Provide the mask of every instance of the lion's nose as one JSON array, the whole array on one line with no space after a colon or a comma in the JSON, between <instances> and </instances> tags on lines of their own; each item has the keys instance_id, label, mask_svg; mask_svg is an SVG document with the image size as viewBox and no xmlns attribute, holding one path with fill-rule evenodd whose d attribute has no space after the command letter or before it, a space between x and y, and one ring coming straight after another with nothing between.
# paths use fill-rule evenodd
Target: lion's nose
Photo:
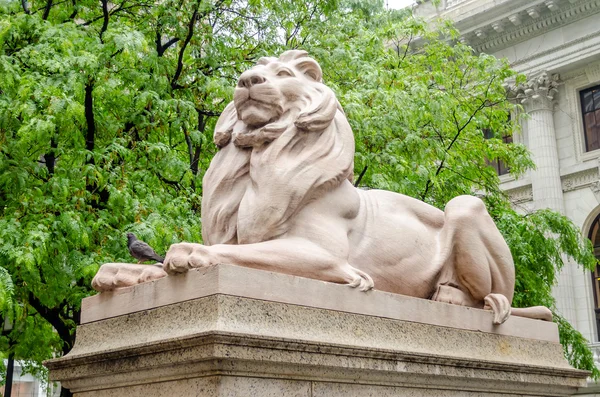
<instances>
[{"instance_id":1,"label":"lion's nose","mask_svg":"<svg viewBox=\"0 0 600 397\"><path fill-rule=\"evenodd\" d=\"M249 88L255 85L264 83L267 80L263 76L258 73L254 71L250 70L243 73L240 77L238 84L238 86L242 87Z\"/></svg>"}]
</instances>

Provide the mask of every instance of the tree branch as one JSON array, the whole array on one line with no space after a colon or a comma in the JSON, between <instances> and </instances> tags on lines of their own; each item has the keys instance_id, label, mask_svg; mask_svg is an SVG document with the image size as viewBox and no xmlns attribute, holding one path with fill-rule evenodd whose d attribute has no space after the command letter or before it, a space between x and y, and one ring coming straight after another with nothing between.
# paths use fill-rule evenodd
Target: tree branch
<instances>
[{"instance_id":1,"label":"tree branch","mask_svg":"<svg viewBox=\"0 0 600 397\"><path fill-rule=\"evenodd\" d=\"M86 149L91 152L93 152L95 145L95 136L96 130L93 106L93 96L94 82L89 80L85 87L84 109L87 126L85 139L86 143ZM91 203L92 207L99 208L104 203L108 202L109 196L109 192L104 188L99 187L95 182L90 183L86 183L86 190L92 194L97 192L100 198L92 198ZM93 153L90 153L89 160L85 160L87 164L95 164Z\"/></svg>"},{"instance_id":2,"label":"tree branch","mask_svg":"<svg viewBox=\"0 0 600 397\"><path fill-rule=\"evenodd\" d=\"M78 13L78 9L77 5L76 0L72 0L73 10L71 14L70 14L68 18L69 20L73 20L77 14Z\"/></svg>"},{"instance_id":3,"label":"tree branch","mask_svg":"<svg viewBox=\"0 0 600 397\"><path fill-rule=\"evenodd\" d=\"M86 140L86 149L90 151L94 151L95 141L95 134L96 130L93 109L93 97L92 95L94 87L94 81L89 81L85 86L85 97L84 101L85 113L85 118L87 123ZM93 156L92 159L93 162Z\"/></svg>"},{"instance_id":4,"label":"tree branch","mask_svg":"<svg viewBox=\"0 0 600 397\"><path fill-rule=\"evenodd\" d=\"M63 354L67 354L72 348L74 340L74 335L71 335L70 329L63 320L60 315L60 310L53 308L48 308L31 292L29 292L28 303L47 321L51 324L63 341Z\"/></svg>"},{"instance_id":5,"label":"tree branch","mask_svg":"<svg viewBox=\"0 0 600 397\"><path fill-rule=\"evenodd\" d=\"M50 10L52 6L53 0L47 0L46 4L42 18L43 20L47 20L48 16L49 16Z\"/></svg>"},{"instance_id":6,"label":"tree branch","mask_svg":"<svg viewBox=\"0 0 600 397\"><path fill-rule=\"evenodd\" d=\"M103 39L103 35L106 31L108 27L109 20L108 1L109 0L101 0L102 4L102 8L103 16L102 15L103 20L103 24L100 31L99 35L100 39L101 42L104 43Z\"/></svg>"},{"instance_id":7,"label":"tree branch","mask_svg":"<svg viewBox=\"0 0 600 397\"><path fill-rule=\"evenodd\" d=\"M197 176L199 168L198 163L199 165L199 158L201 153L202 147L201 143L196 146L193 155L191 159L190 168L192 172L194 178ZM198 130L202 133L204 132L206 125L206 117L200 113L198 113ZM192 180L192 186L195 191L195 182L196 181Z\"/></svg>"},{"instance_id":8,"label":"tree branch","mask_svg":"<svg viewBox=\"0 0 600 397\"><path fill-rule=\"evenodd\" d=\"M185 140L187 145L189 162L190 162L190 169L193 162L194 157L194 153L193 142L192 142L188 132L185 128L183 128L184 132Z\"/></svg>"},{"instance_id":9,"label":"tree branch","mask_svg":"<svg viewBox=\"0 0 600 397\"><path fill-rule=\"evenodd\" d=\"M200 1L198 1L189 22L188 27L188 31L185 39L179 53L178 58L176 71L171 81L171 88L175 89L180 87L177 81L181 74L183 67L183 59L185 51L191 40L193 36L194 30L194 25L197 17Z\"/></svg>"},{"instance_id":10,"label":"tree branch","mask_svg":"<svg viewBox=\"0 0 600 397\"><path fill-rule=\"evenodd\" d=\"M173 181L166 178L157 170L156 173L159 179L163 182L169 185L174 187L174 189L178 191L182 189L181 188L180 181Z\"/></svg>"},{"instance_id":11,"label":"tree branch","mask_svg":"<svg viewBox=\"0 0 600 397\"><path fill-rule=\"evenodd\" d=\"M56 154L57 144L56 135L55 135L51 138L50 145L50 151L47 152L49 153L44 154L44 162L47 169L50 177L54 174L55 168Z\"/></svg>"},{"instance_id":12,"label":"tree branch","mask_svg":"<svg viewBox=\"0 0 600 397\"><path fill-rule=\"evenodd\" d=\"M21 4L24 11L27 15L31 15L31 12L28 5L27 0L21 0Z\"/></svg>"},{"instance_id":13,"label":"tree branch","mask_svg":"<svg viewBox=\"0 0 600 397\"><path fill-rule=\"evenodd\" d=\"M437 177L441 172L444 166L448 153L451 149L454 144L458 139L462 132L470 123L477 114L480 111L486 106L486 102L482 100L482 102L462 126L459 126L459 123L456 117L456 113L457 112L453 111L453 115L454 123L457 129L457 132L446 149L445 150L445 154L436 171L435 176ZM421 200L424 200L432 183L431 178L429 178L426 183L425 189L421 196Z\"/></svg>"},{"instance_id":14,"label":"tree branch","mask_svg":"<svg viewBox=\"0 0 600 397\"><path fill-rule=\"evenodd\" d=\"M140 3L133 4L127 7L124 7L124 4L126 4L126 0L122 4L117 7L114 8L108 12L108 16L111 16L121 11L125 11L136 7L145 7L149 8L150 7L146 4ZM103 15L95 17L90 20L79 25L81 26L88 26L97 21L101 19L105 18L104 12L103 10ZM108 3L107 5L107 10L108 8Z\"/></svg>"},{"instance_id":15,"label":"tree branch","mask_svg":"<svg viewBox=\"0 0 600 397\"><path fill-rule=\"evenodd\" d=\"M219 112L215 112L203 110L196 108L197 113L200 115L206 116L209 117L217 117L221 115L221 113Z\"/></svg>"},{"instance_id":16,"label":"tree branch","mask_svg":"<svg viewBox=\"0 0 600 397\"><path fill-rule=\"evenodd\" d=\"M365 165L365 166L361 172L357 180L354 185L356 187L358 187L361 181L367 170L368 166L369 165Z\"/></svg>"},{"instance_id":17,"label":"tree branch","mask_svg":"<svg viewBox=\"0 0 600 397\"><path fill-rule=\"evenodd\" d=\"M176 37L174 37L168 41L163 45L158 45L157 48L157 52L159 57L163 56L164 52L170 47L179 41L180 39Z\"/></svg>"}]
</instances>

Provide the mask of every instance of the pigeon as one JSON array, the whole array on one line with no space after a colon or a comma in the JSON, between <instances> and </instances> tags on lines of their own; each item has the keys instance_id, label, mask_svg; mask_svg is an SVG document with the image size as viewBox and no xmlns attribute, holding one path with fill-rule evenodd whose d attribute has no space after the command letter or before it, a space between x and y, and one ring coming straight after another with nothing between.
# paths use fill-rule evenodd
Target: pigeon
<instances>
[{"instance_id":1,"label":"pigeon","mask_svg":"<svg viewBox=\"0 0 600 397\"><path fill-rule=\"evenodd\" d=\"M132 233L127 233L128 247L130 254L140 262L152 260L162 263L164 260L164 258L160 256L146 243L137 239L137 237Z\"/></svg>"}]
</instances>

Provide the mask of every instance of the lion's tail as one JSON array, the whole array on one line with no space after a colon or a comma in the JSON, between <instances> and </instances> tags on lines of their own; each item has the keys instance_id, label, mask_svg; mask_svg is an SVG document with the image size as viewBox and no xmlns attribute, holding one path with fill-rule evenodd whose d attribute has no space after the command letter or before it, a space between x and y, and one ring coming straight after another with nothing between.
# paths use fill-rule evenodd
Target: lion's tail
<instances>
[{"instance_id":1,"label":"lion's tail","mask_svg":"<svg viewBox=\"0 0 600 397\"><path fill-rule=\"evenodd\" d=\"M547 308L543 306L533 306L535 307L521 308L511 308L511 314L515 316L528 318L541 320L548 321L552 321L552 312Z\"/></svg>"}]
</instances>

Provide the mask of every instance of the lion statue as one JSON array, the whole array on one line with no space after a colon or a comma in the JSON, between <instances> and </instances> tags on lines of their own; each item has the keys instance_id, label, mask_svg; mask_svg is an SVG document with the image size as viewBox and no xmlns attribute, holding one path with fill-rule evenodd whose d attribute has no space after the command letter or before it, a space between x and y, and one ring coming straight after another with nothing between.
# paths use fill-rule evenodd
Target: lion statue
<instances>
[{"instance_id":1,"label":"lion statue","mask_svg":"<svg viewBox=\"0 0 600 397\"><path fill-rule=\"evenodd\" d=\"M353 187L354 140L352 130L334 93L322 83L322 69L304 50L285 51L279 58L261 58L257 65L240 76L232 102L225 109L215 127L214 140L219 149L203 179L202 230L204 244L182 243L171 245L162 267L166 273L182 273L189 269L227 263L348 285L366 291L375 287L379 290L470 307L490 309L494 312L494 323L503 323L510 316L515 280L514 266L511 252L480 199L470 196L455 197L442 211L414 198L382 190L361 190ZM166 275L161 268L127 264L107 264L102 267L93 282L94 289L103 291L134 284ZM512 309L514 315L550 320L552 315L546 307Z\"/></svg>"}]
</instances>

